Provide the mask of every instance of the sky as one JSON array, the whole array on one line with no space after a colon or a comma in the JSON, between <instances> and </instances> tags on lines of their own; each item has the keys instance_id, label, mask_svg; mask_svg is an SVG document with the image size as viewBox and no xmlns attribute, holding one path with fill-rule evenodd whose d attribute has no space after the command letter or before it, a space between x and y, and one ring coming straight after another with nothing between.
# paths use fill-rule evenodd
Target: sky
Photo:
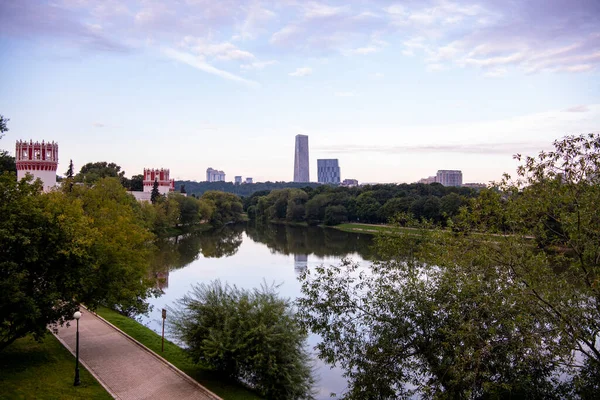
<instances>
[{"instance_id":1,"label":"sky","mask_svg":"<svg viewBox=\"0 0 600 400\"><path fill-rule=\"evenodd\" d=\"M77 171L86 162L105 161L118 163L129 176L142 173L143 168L169 168L173 179L204 180L207 167L224 170L230 182L237 174L258 181L292 181L295 134L309 135L311 181L317 181L317 158L339 158L342 179L351 178L364 182L413 182L443 169L462 169L464 182L488 182L517 170L513 154L533 155L552 148L552 142L565 136L600 131L600 0L387 1L383 0L308 1L210 0L0 0L0 113L10 119L9 129L0 146L13 152L16 139L59 142L59 173L65 173L71 158Z\"/></svg>"}]
</instances>

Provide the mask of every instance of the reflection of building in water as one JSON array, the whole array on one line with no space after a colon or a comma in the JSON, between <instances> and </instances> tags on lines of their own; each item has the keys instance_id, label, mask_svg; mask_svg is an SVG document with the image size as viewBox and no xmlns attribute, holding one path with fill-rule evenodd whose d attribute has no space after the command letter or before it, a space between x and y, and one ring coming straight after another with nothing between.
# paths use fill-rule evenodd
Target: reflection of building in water
<instances>
[{"instance_id":1,"label":"reflection of building in water","mask_svg":"<svg viewBox=\"0 0 600 400\"><path fill-rule=\"evenodd\" d=\"M156 282L158 289L163 290L168 288L168 285L169 271L167 268L165 271L157 272L155 274Z\"/></svg>"},{"instance_id":2,"label":"reflection of building in water","mask_svg":"<svg viewBox=\"0 0 600 400\"><path fill-rule=\"evenodd\" d=\"M307 259L308 255L304 254L294 254L294 268L296 272L296 273L300 273L307 269Z\"/></svg>"}]
</instances>

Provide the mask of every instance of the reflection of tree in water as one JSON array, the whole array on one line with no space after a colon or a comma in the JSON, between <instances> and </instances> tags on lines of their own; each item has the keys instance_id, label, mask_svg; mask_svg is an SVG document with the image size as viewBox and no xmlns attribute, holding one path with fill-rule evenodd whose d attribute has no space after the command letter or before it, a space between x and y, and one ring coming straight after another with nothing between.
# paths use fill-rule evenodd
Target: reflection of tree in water
<instances>
[{"instance_id":1,"label":"reflection of tree in water","mask_svg":"<svg viewBox=\"0 0 600 400\"><path fill-rule=\"evenodd\" d=\"M357 253L364 259L372 259L376 257L372 247L372 237L368 235L345 232L334 229L315 227L305 227L271 224L255 224L249 223L246 228L247 235L255 242L263 243L273 252L285 254L313 254L319 257L332 256L342 257L352 253Z\"/></svg>"},{"instance_id":2,"label":"reflection of tree in water","mask_svg":"<svg viewBox=\"0 0 600 400\"><path fill-rule=\"evenodd\" d=\"M236 225L228 225L220 229L206 232L198 236L200 243L201 252L204 257L211 258L229 257L235 254L243 241L242 236L244 229L243 225L238 224Z\"/></svg>"},{"instance_id":3,"label":"reflection of tree in water","mask_svg":"<svg viewBox=\"0 0 600 400\"><path fill-rule=\"evenodd\" d=\"M238 226L229 225L217 230L213 230L201 233L191 234L170 238L157 240L155 243L155 249L150 268L150 275L152 279L156 279L158 288L163 289L167 287L168 283L168 275L169 271L182 268L188 265L197 259L201 253L206 258L215 258L231 256L235 254L242 242L242 238L243 226L237 225Z\"/></svg>"}]
</instances>

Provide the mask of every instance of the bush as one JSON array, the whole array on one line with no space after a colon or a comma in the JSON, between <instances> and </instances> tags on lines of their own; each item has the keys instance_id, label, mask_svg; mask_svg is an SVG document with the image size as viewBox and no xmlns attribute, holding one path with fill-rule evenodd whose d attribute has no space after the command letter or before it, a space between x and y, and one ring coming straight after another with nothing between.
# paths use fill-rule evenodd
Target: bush
<instances>
[{"instance_id":1,"label":"bush","mask_svg":"<svg viewBox=\"0 0 600 400\"><path fill-rule=\"evenodd\" d=\"M260 289L248 290L232 287L217 280L207 284L201 284L194 287L192 292L180 299L172 312L174 316L169 323L169 330L176 338L185 343L194 362L210 368L249 385L262 396L271 399L299 399L312 398L312 371L308 354L305 348L306 333L301 329L292 311L289 300L277 298L276 287L264 285Z\"/></svg>"}]
</instances>

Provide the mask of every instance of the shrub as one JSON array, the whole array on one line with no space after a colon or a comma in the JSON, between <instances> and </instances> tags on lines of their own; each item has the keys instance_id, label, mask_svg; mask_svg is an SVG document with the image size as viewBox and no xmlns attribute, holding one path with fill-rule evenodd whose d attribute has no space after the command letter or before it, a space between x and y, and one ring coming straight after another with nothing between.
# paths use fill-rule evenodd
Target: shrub
<instances>
[{"instance_id":1,"label":"shrub","mask_svg":"<svg viewBox=\"0 0 600 400\"><path fill-rule=\"evenodd\" d=\"M174 316L169 322L169 330L177 338L188 346L189 353L194 362L210 368L249 385L261 395L270 399L299 399L312 398L312 372L309 356L305 348L306 333L301 329L291 308L290 300L279 298L274 286L262 285L260 289L248 290L226 285L217 280L207 284L201 284L194 287L192 291L177 302L177 306L171 310Z\"/></svg>"}]
</instances>

